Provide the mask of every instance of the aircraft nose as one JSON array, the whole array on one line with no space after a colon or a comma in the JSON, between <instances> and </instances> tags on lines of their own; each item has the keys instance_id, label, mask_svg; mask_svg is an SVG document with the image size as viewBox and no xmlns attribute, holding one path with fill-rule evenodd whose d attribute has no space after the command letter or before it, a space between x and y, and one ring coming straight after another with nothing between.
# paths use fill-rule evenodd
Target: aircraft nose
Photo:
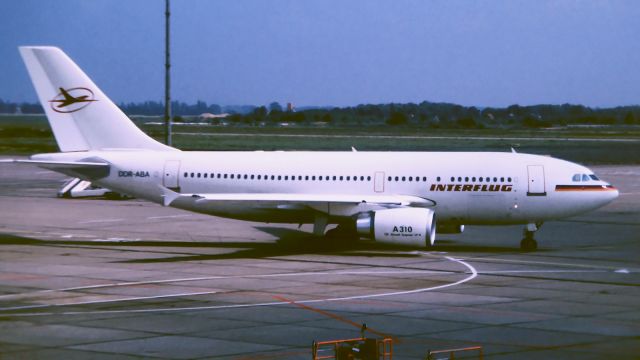
<instances>
[{"instance_id":1,"label":"aircraft nose","mask_svg":"<svg viewBox=\"0 0 640 360\"><path fill-rule=\"evenodd\" d=\"M603 191L604 195L603 197L604 202L603 205L613 201L614 200L619 196L619 190L613 186L609 184L603 186L605 191Z\"/></svg>"}]
</instances>

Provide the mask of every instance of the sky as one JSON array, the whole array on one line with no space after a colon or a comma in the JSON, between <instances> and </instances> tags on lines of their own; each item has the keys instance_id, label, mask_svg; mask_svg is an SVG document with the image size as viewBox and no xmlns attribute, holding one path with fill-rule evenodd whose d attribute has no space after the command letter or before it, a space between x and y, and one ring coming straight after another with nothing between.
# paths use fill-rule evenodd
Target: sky
<instances>
[{"instance_id":1,"label":"sky","mask_svg":"<svg viewBox=\"0 0 640 360\"><path fill-rule=\"evenodd\" d=\"M502 0L473 1L468 0L172 0L171 5L172 99L192 103L198 100L224 105L264 105L274 101L302 106L350 106L369 103L447 102L470 106L497 106L571 103L602 107L640 104L640 2L633 0ZM0 100L36 102L37 98L16 48L21 45L51 45L61 47L114 102L162 101L164 92L164 0L21 0L4 2L0 16Z\"/></svg>"}]
</instances>

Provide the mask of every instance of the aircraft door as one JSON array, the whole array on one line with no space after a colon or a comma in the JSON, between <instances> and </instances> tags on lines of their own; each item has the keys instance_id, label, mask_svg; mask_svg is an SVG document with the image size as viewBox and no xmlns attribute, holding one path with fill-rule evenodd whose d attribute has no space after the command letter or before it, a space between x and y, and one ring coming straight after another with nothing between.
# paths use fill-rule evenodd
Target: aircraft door
<instances>
[{"instance_id":1,"label":"aircraft door","mask_svg":"<svg viewBox=\"0 0 640 360\"><path fill-rule=\"evenodd\" d=\"M166 187L175 191L179 191L179 175L180 161L176 160L169 160L165 162L163 176L163 185Z\"/></svg>"},{"instance_id":2,"label":"aircraft door","mask_svg":"<svg viewBox=\"0 0 640 360\"><path fill-rule=\"evenodd\" d=\"M527 196L546 196L546 195L544 169L543 165L528 165L528 189Z\"/></svg>"},{"instance_id":3,"label":"aircraft door","mask_svg":"<svg viewBox=\"0 0 640 360\"><path fill-rule=\"evenodd\" d=\"M375 172L374 181L374 191L377 192L384 192L384 172Z\"/></svg>"}]
</instances>

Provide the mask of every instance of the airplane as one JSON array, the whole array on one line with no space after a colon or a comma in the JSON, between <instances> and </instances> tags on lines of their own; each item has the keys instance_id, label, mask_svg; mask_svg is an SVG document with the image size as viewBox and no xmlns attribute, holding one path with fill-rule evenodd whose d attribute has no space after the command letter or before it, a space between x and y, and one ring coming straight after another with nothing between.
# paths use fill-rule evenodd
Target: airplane
<instances>
[{"instance_id":1,"label":"airplane","mask_svg":"<svg viewBox=\"0 0 640 360\"><path fill-rule=\"evenodd\" d=\"M63 108L73 104L79 103L97 101L92 99L88 99L89 95L82 95L75 97L69 94L68 90L63 89L65 88L59 87L60 94L65 99L58 99L59 96L52 100L49 100L50 103L61 103L55 107L59 108ZM89 89L79 88L69 89L72 90L79 90L81 89L92 93Z\"/></svg>"},{"instance_id":2,"label":"airplane","mask_svg":"<svg viewBox=\"0 0 640 360\"><path fill-rule=\"evenodd\" d=\"M41 104L57 98L56 88L66 97L64 89L85 88L93 94L92 102L74 112L63 113L44 107L61 152L33 155L27 160L10 160L15 163L32 164L85 180L106 188L163 205L200 213L242 220L276 223L313 224L313 235L344 241L366 238L382 243L427 248L434 246L437 233L461 233L466 225L524 225L521 248L526 251L538 249L534 234L544 222L573 216L599 208L618 198L618 189L600 179L588 167L552 157L512 152L477 152L259 151L181 151L158 142L141 131L92 81L59 47L34 47L19 47ZM328 225L338 226L327 231Z\"/></svg>"}]
</instances>

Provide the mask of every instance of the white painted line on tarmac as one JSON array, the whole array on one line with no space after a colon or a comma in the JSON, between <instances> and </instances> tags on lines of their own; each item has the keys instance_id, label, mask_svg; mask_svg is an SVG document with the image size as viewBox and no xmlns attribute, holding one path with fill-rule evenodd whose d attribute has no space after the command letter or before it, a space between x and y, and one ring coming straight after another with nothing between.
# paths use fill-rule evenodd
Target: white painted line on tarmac
<instances>
[{"instance_id":1,"label":"white painted line on tarmac","mask_svg":"<svg viewBox=\"0 0 640 360\"><path fill-rule=\"evenodd\" d=\"M115 222L124 221L124 219L96 219L98 220L93 220L78 222L79 224L83 224L100 223L106 223Z\"/></svg>"},{"instance_id":2,"label":"white painted line on tarmac","mask_svg":"<svg viewBox=\"0 0 640 360\"><path fill-rule=\"evenodd\" d=\"M225 305L202 306L171 308L145 309L136 309L85 311L53 312L28 313L16 314L5 314L5 316L24 317L60 315L94 315L140 313L167 312L228 309L290 305L290 302L278 301L280 302L271 302ZM430 287L401 291L341 297L295 301L299 304L305 304L329 302L364 299L378 298L382 297L406 295L437 290L455 286L465 283L472 280L477 277L478 273L473 266L462 260L447 256L445 259L463 265L471 274L458 281L446 284Z\"/></svg>"},{"instance_id":3,"label":"white painted line on tarmac","mask_svg":"<svg viewBox=\"0 0 640 360\"><path fill-rule=\"evenodd\" d=\"M173 294L150 296L134 297L113 299L99 300L86 301L65 303L55 304L48 304L32 305L12 307L4 308L0 308L0 311L10 311L31 309L52 307L69 306L110 303L117 302L135 301L142 300L159 299L176 297L193 296L215 294L220 291L209 291L207 292L197 292L187 293Z\"/></svg>"},{"instance_id":4,"label":"white painted line on tarmac","mask_svg":"<svg viewBox=\"0 0 640 360\"><path fill-rule=\"evenodd\" d=\"M146 219L150 220L163 219L179 218L186 217L190 217L193 215L189 214L183 214L181 215L173 215L159 216L155 216L147 217Z\"/></svg>"},{"instance_id":5,"label":"white painted line on tarmac","mask_svg":"<svg viewBox=\"0 0 640 360\"><path fill-rule=\"evenodd\" d=\"M539 261L529 260L507 259L494 258L476 257L468 257L464 260L485 260L493 262L501 262L523 264L545 265L554 266L572 267L579 268L597 269L618 270L619 267L599 265L592 265L572 263L554 262ZM640 269L631 269L635 272L640 270Z\"/></svg>"},{"instance_id":6,"label":"white painted line on tarmac","mask_svg":"<svg viewBox=\"0 0 640 360\"><path fill-rule=\"evenodd\" d=\"M76 291L115 287L121 287L170 283L176 283L197 281L216 280L230 279L253 278L287 277L314 276L320 275L324 276L337 275L392 275L425 274L454 274L457 272L445 271L419 270L398 270L384 271L376 270L374 271L347 271L325 272L306 272L286 273L264 274L232 275L234 276L216 276L198 277L143 281L100 284L67 288L42 290L25 293L0 295L0 300L24 298L37 296L48 293Z\"/></svg>"},{"instance_id":7,"label":"white painted line on tarmac","mask_svg":"<svg viewBox=\"0 0 640 360\"><path fill-rule=\"evenodd\" d=\"M483 274L500 274L505 273L503 274L532 273L607 273L611 270L557 270L551 269L553 270L507 270L485 271L481 271L477 272L482 275Z\"/></svg>"}]
</instances>

